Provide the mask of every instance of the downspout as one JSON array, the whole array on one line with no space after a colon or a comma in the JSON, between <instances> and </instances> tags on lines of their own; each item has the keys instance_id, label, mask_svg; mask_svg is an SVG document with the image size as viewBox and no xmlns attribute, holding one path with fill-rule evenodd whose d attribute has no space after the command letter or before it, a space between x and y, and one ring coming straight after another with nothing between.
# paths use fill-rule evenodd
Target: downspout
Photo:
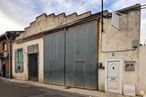
<instances>
[{"instance_id":1,"label":"downspout","mask_svg":"<svg viewBox=\"0 0 146 97\"><path fill-rule=\"evenodd\" d=\"M7 33L4 34L8 42L8 47L9 45L8 50L8 51L9 55L8 53L9 61L9 80L11 77L11 42L7 35Z\"/></svg>"}]
</instances>

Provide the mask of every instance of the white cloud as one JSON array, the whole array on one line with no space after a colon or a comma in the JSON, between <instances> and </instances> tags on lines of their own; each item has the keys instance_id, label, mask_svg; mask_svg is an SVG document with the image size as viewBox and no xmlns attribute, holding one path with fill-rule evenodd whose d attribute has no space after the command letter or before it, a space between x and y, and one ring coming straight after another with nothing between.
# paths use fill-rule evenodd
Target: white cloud
<instances>
[{"instance_id":1,"label":"white cloud","mask_svg":"<svg viewBox=\"0 0 146 97\"><path fill-rule=\"evenodd\" d=\"M146 42L146 26L145 28L146 24L146 12L142 11L142 14L141 19L142 17L141 26L141 43L142 43Z\"/></svg>"},{"instance_id":2,"label":"white cloud","mask_svg":"<svg viewBox=\"0 0 146 97\"><path fill-rule=\"evenodd\" d=\"M35 16L36 18L36 14L34 10L35 6L35 4L30 0L0 0L0 20L1 24L0 25L1 31L0 33L4 33L5 31L12 30L19 30L24 29L25 26L29 24L28 23L32 21Z\"/></svg>"},{"instance_id":3,"label":"white cloud","mask_svg":"<svg viewBox=\"0 0 146 97\"><path fill-rule=\"evenodd\" d=\"M43 4L44 8L44 12L47 12L48 14L53 13L54 13L54 12L58 14L62 12L66 12L68 14L75 12L78 12L79 14L90 10L94 7L99 5L97 4L100 4L100 0L51 0L53 1L49 0L51 1L44 0L40 0L42 6Z\"/></svg>"},{"instance_id":4,"label":"white cloud","mask_svg":"<svg viewBox=\"0 0 146 97\"><path fill-rule=\"evenodd\" d=\"M4 24L1 24L0 27L2 30L3 28L3 32L7 30L13 29L16 30L21 29L29 25L29 23L35 20L35 17L43 13L48 13L46 14L54 13L58 14L63 12L67 12L65 13L69 14L77 11L78 13L82 13L91 9L91 6L95 5L100 0L91 0L93 1L87 0L88 1L82 0L36 0L38 1L30 0L0 0L0 13L1 11L0 18L0 22ZM80 5L85 1L86 2L81 8Z\"/></svg>"},{"instance_id":5,"label":"white cloud","mask_svg":"<svg viewBox=\"0 0 146 97\"><path fill-rule=\"evenodd\" d=\"M87 11L97 12L100 11L101 5L101 0L36 0L0 0L0 22L1 22L0 26L1 30L5 31L8 30L17 30L22 29L28 25L29 25L29 23L35 20L35 17L43 13L45 13L49 14L54 13L58 14L64 12L68 14L70 14L74 12L78 12L80 14ZM146 3L146 1L144 0L104 0L104 3L106 8L110 8L110 10L115 10L132 5L138 3L142 3L140 4ZM141 36L141 40L143 41L145 37L146 40L146 27L143 26L146 25L146 10L142 11ZM85 2L83 5L81 4L84 2Z\"/></svg>"},{"instance_id":6,"label":"white cloud","mask_svg":"<svg viewBox=\"0 0 146 97\"><path fill-rule=\"evenodd\" d=\"M0 26L0 34L5 32L6 31L11 31L14 30L12 31L17 30L23 30L24 26L14 21L8 17L2 12L0 10L0 23L1 21Z\"/></svg>"}]
</instances>

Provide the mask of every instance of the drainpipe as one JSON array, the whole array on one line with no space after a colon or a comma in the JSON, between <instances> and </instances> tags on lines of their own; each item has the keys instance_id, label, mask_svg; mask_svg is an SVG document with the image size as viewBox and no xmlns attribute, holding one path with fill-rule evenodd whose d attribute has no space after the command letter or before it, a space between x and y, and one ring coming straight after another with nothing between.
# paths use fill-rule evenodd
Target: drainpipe
<instances>
[{"instance_id":1,"label":"drainpipe","mask_svg":"<svg viewBox=\"0 0 146 97\"><path fill-rule=\"evenodd\" d=\"M7 35L7 33L5 33L5 36L8 42L8 47L9 45L8 50L8 51L9 55L8 53L9 61L9 80L11 77L11 42Z\"/></svg>"}]
</instances>

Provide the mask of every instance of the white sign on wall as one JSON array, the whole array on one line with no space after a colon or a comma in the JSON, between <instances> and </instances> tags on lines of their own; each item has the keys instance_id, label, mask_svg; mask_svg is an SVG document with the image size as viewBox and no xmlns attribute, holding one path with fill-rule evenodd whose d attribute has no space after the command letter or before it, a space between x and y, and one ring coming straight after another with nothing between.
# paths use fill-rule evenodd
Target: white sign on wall
<instances>
[{"instance_id":1,"label":"white sign on wall","mask_svg":"<svg viewBox=\"0 0 146 97\"><path fill-rule=\"evenodd\" d=\"M115 12L112 12L112 27L113 25L116 29L120 30L120 24L119 26L120 19L119 15Z\"/></svg>"},{"instance_id":2,"label":"white sign on wall","mask_svg":"<svg viewBox=\"0 0 146 97\"><path fill-rule=\"evenodd\" d=\"M136 92L135 91L135 86L133 85L124 85L123 87L123 91L124 95L131 96L135 96Z\"/></svg>"}]
</instances>

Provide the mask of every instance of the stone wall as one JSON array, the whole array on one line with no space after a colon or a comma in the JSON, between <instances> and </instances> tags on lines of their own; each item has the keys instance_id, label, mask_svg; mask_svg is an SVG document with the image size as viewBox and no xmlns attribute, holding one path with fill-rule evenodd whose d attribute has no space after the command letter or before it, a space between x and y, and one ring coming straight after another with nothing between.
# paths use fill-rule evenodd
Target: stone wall
<instances>
[{"instance_id":1,"label":"stone wall","mask_svg":"<svg viewBox=\"0 0 146 97\"><path fill-rule=\"evenodd\" d=\"M72 13L74 14L67 15L64 13L62 13L58 15L56 15L53 13L49 15L45 14L45 13L37 17L36 16L36 20L34 22L30 23L30 26L26 28L25 27L25 32L22 34L21 35L19 38L31 35L44 31L60 26L66 24L77 20L91 15L91 12L87 12L79 15L76 13Z\"/></svg>"}]
</instances>

